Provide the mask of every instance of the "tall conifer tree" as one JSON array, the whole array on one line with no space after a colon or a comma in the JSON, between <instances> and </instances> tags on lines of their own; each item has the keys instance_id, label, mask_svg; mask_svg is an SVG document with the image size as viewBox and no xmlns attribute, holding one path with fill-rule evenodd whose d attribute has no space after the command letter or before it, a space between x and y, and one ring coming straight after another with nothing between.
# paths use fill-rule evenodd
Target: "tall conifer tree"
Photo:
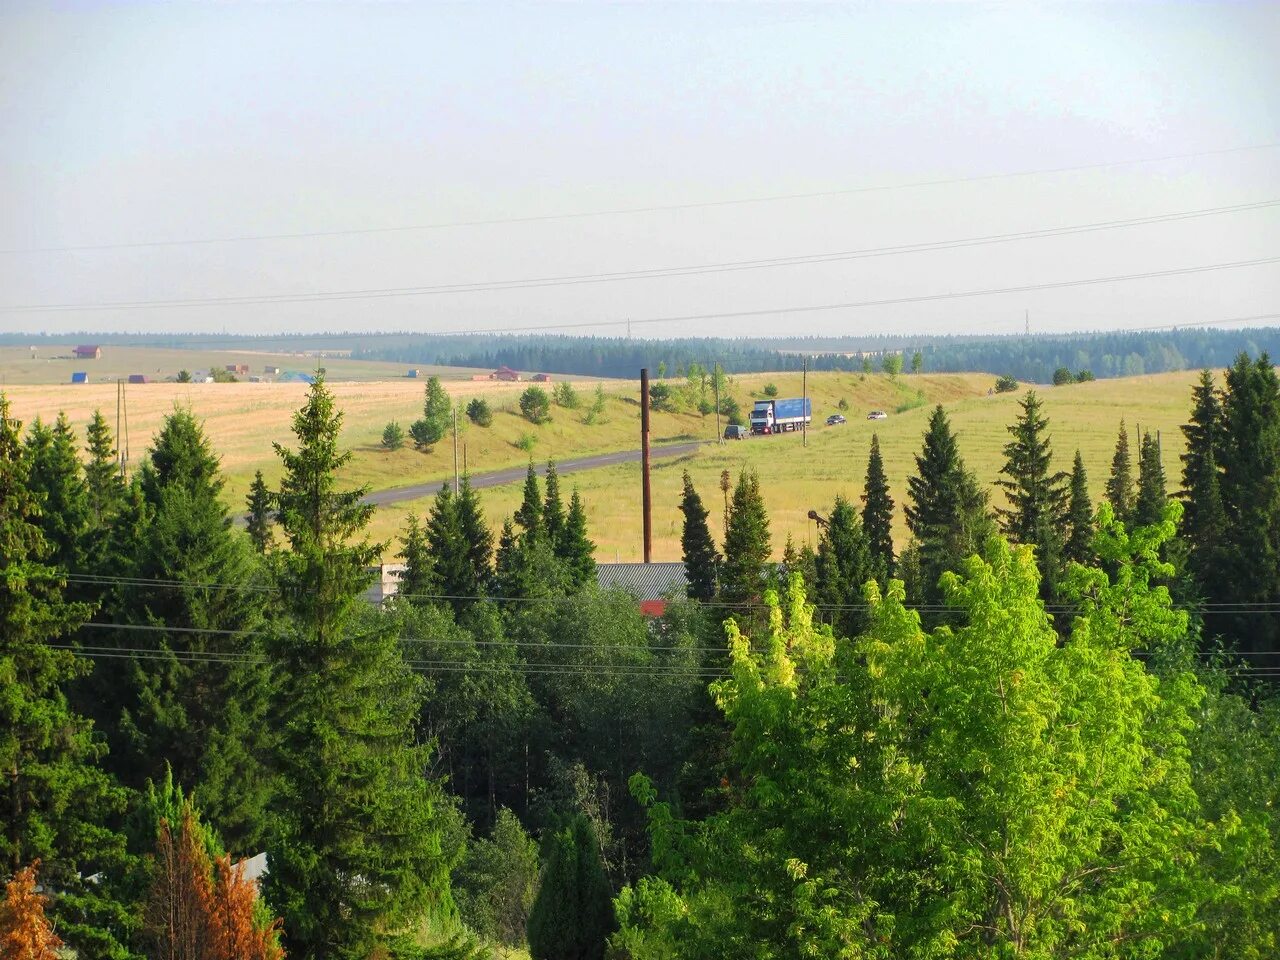
<instances>
[{"instance_id":1,"label":"tall conifer tree","mask_svg":"<svg viewBox=\"0 0 1280 960\"><path fill-rule=\"evenodd\" d=\"M543 537L543 509L541 491L537 475L532 463L530 461L523 490L523 499L521 505L514 514L515 521L522 528L524 539L538 539Z\"/></svg>"},{"instance_id":2,"label":"tall conifer tree","mask_svg":"<svg viewBox=\"0 0 1280 960\"><path fill-rule=\"evenodd\" d=\"M559 546L557 555L564 567L569 587L579 590L596 581L597 566L593 555L596 548L588 535L585 505L576 487L571 494L569 510L558 540Z\"/></svg>"},{"instance_id":3,"label":"tall conifer tree","mask_svg":"<svg viewBox=\"0 0 1280 960\"><path fill-rule=\"evenodd\" d=\"M329 960L367 956L384 948L387 938L418 917L428 902L447 894L447 870L440 853L440 832L433 807L438 791L424 776L428 759L425 747L416 746L415 725L420 703L420 683L402 659L392 622L369 619L361 598L383 547L364 536L374 508L363 502L364 489L339 490L335 474L351 457L337 448L341 417L321 373L310 388L307 403L294 417L297 450L275 445L285 467L279 497L281 525L290 549L279 551L279 584L288 619L270 648L284 685L275 703L275 723L281 733L275 762L282 778L275 835L268 848L267 898L284 916L288 955L299 960Z\"/></svg>"},{"instance_id":4,"label":"tall conifer tree","mask_svg":"<svg viewBox=\"0 0 1280 960\"><path fill-rule=\"evenodd\" d=\"M938 405L932 414L925 434L922 452L916 456L917 474L908 478L908 502L903 510L912 535L911 558L914 578L913 591L920 600L938 602L944 599L938 583L943 572L956 569L961 560L978 553L995 528L987 510L987 497L960 457L956 440L942 406Z\"/></svg>"},{"instance_id":5,"label":"tall conifer tree","mask_svg":"<svg viewBox=\"0 0 1280 960\"><path fill-rule=\"evenodd\" d=\"M554 545L559 544L565 523L565 510L561 495L557 472L553 461L548 461L545 476L545 494L542 515L542 526L548 541Z\"/></svg>"},{"instance_id":6,"label":"tall conifer tree","mask_svg":"<svg viewBox=\"0 0 1280 960\"><path fill-rule=\"evenodd\" d=\"M425 527L426 552L432 571L432 581L442 596L449 598L441 602L448 604L457 615L471 604L471 598L478 595L479 587L462 526L457 500L450 484L444 483L436 497Z\"/></svg>"},{"instance_id":7,"label":"tall conifer tree","mask_svg":"<svg viewBox=\"0 0 1280 960\"><path fill-rule=\"evenodd\" d=\"M493 574L493 554L494 546L493 535L485 521L477 492L473 488L468 477L464 475L461 480L457 502L459 520L475 582L482 593L488 590Z\"/></svg>"},{"instance_id":8,"label":"tall conifer tree","mask_svg":"<svg viewBox=\"0 0 1280 960\"><path fill-rule=\"evenodd\" d=\"M1133 509L1134 491L1132 468L1132 462L1126 425L1122 418L1120 424L1109 477L1105 486L1105 499L1111 504L1115 517L1123 522L1128 523Z\"/></svg>"},{"instance_id":9,"label":"tall conifer tree","mask_svg":"<svg viewBox=\"0 0 1280 960\"><path fill-rule=\"evenodd\" d=\"M88 670L88 662L51 644L66 639L91 612L89 605L64 600L65 576L48 563L50 548L38 525L40 505L28 486L29 473L7 398L0 393L0 691L0 766L4 789L0 789L0 872L11 874L39 858L46 888L57 893L52 910L62 936L85 957L124 957L128 917L108 896L109 883L94 883L87 879L104 871L118 877L125 861L123 838L103 825L123 812L125 795L97 766L104 751L89 722L71 710L65 695L65 686Z\"/></svg>"},{"instance_id":10,"label":"tall conifer tree","mask_svg":"<svg viewBox=\"0 0 1280 960\"><path fill-rule=\"evenodd\" d=\"M1066 538L1064 546L1064 557L1066 561L1089 565L1095 560L1092 548L1093 532L1093 508L1089 493L1087 476L1081 452L1076 450L1069 486L1069 501L1066 517Z\"/></svg>"},{"instance_id":11,"label":"tall conifer tree","mask_svg":"<svg viewBox=\"0 0 1280 960\"><path fill-rule=\"evenodd\" d=\"M74 433L65 415L60 413L52 429L35 419L27 436L25 453L28 460L29 487L41 500L38 522L50 548L48 562L74 574L84 574L90 549L89 537L92 513ZM93 594L73 582L72 593L78 597L86 597Z\"/></svg>"},{"instance_id":12,"label":"tall conifer tree","mask_svg":"<svg viewBox=\"0 0 1280 960\"><path fill-rule=\"evenodd\" d=\"M692 599L708 602L715 598L717 585L717 570L720 558L707 523L709 513L693 485L690 475L686 470L683 475L683 489L680 507L683 518L681 545L687 580L687 594Z\"/></svg>"},{"instance_id":13,"label":"tall conifer tree","mask_svg":"<svg viewBox=\"0 0 1280 960\"><path fill-rule=\"evenodd\" d=\"M530 910L528 928L530 954L534 960L603 960L607 936L615 928L610 888L601 862L599 846L590 823L585 816L578 815L565 827L550 838L548 856L539 890Z\"/></svg>"},{"instance_id":14,"label":"tall conifer tree","mask_svg":"<svg viewBox=\"0 0 1280 960\"><path fill-rule=\"evenodd\" d=\"M740 604L758 601L764 586L764 572L772 551L768 522L757 474L743 470L734 491L725 539L723 571L721 594L727 602Z\"/></svg>"},{"instance_id":15,"label":"tall conifer tree","mask_svg":"<svg viewBox=\"0 0 1280 960\"><path fill-rule=\"evenodd\" d=\"M247 532L254 547L260 553L267 553L274 545L274 534L272 530L272 499L261 470L257 470L246 499L247 513Z\"/></svg>"},{"instance_id":16,"label":"tall conifer tree","mask_svg":"<svg viewBox=\"0 0 1280 960\"><path fill-rule=\"evenodd\" d=\"M834 507L825 524L816 555L816 581L812 591L825 621L832 624L838 635L849 638L861 635L868 623L863 592L865 583L876 576L876 565L872 557L869 543L855 509L843 496L837 496Z\"/></svg>"},{"instance_id":17,"label":"tall conifer tree","mask_svg":"<svg viewBox=\"0 0 1280 960\"><path fill-rule=\"evenodd\" d=\"M110 428L100 410L95 410L86 435L86 448L88 459L85 465L85 480L92 524L100 530L104 530L109 519L113 517L124 497L124 485L120 472L115 445Z\"/></svg>"},{"instance_id":18,"label":"tall conifer tree","mask_svg":"<svg viewBox=\"0 0 1280 960\"><path fill-rule=\"evenodd\" d=\"M886 579L894 575L895 561L892 528L894 501L890 494L877 435L873 432L864 485L862 516L862 525L868 541L873 561L876 565L879 579Z\"/></svg>"},{"instance_id":19,"label":"tall conifer tree","mask_svg":"<svg viewBox=\"0 0 1280 960\"><path fill-rule=\"evenodd\" d=\"M1159 441L1149 433L1144 431L1140 446L1138 486L1131 518L1133 526L1146 526L1161 522L1168 499Z\"/></svg>"},{"instance_id":20,"label":"tall conifer tree","mask_svg":"<svg viewBox=\"0 0 1280 960\"><path fill-rule=\"evenodd\" d=\"M1228 531L1221 489L1220 446L1224 429L1222 403L1211 371L1204 370L1193 392L1193 407L1189 423L1181 427L1187 442L1182 458L1182 489L1178 495L1184 507L1181 532L1188 546L1191 571L1203 592L1216 597L1221 591L1221 555Z\"/></svg>"},{"instance_id":21,"label":"tall conifer tree","mask_svg":"<svg viewBox=\"0 0 1280 960\"><path fill-rule=\"evenodd\" d=\"M1030 391L1018 402L1022 412L1015 423L1007 428L1013 438L1004 448L1006 461L997 484L1005 493L1010 506L996 509L1004 535L1014 542L1034 547L1041 576L1042 595L1048 597L1053 595L1061 578L1063 558L1063 527L1067 504L1066 473L1052 471L1051 443L1047 434L1048 420L1043 416L1041 403L1034 391Z\"/></svg>"},{"instance_id":22,"label":"tall conifer tree","mask_svg":"<svg viewBox=\"0 0 1280 960\"><path fill-rule=\"evenodd\" d=\"M428 603L426 596L435 593L434 573L424 531L416 514L411 512L407 515L405 529L401 536L401 549L397 556L404 563L404 568L400 573L396 593L413 603Z\"/></svg>"}]
</instances>

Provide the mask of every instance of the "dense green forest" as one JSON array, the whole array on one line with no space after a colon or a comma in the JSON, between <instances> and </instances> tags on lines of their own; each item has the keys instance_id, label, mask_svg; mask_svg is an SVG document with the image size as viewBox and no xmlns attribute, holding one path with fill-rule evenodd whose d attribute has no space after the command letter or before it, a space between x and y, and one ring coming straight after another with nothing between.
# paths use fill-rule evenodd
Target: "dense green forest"
<instances>
[{"instance_id":1,"label":"dense green forest","mask_svg":"<svg viewBox=\"0 0 1280 960\"><path fill-rule=\"evenodd\" d=\"M396 547L406 567L394 599L367 602L382 547L365 535L373 508L339 483L341 414L321 376L296 415L275 488L257 477L243 530L224 501L218 455L189 410L172 412L137 472L122 477L104 417L78 438L65 419L18 425L0 396L0 871L8 882L0 944L22 957L142 958L351 960L486 957L511 947L537 958L1270 958L1280 946L1280 447L1280 382L1267 359L1239 355L1220 383L1204 373L1185 427L1189 448L1179 465L1163 463L1157 438L1119 431L1104 503L1091 503L1081 458L1052 448L1051 427L1033 391L1010 429L997 502L965 466L944 408L931 415L904 504L894 504L874 437L865 463L846 464L849 492L826 511L817 550L786 545L778 565L756 477L723 478L727 534L716 544L706 523L721 491L698 491L686 475L681 504L688 591L651 619L626 592L599 590L584 504L549 467L544 480L529 468L520 509L494 526L469 483L442 488L425 517L410 517ZM265 852L266 875L255 885L239 862ZM895 546L889 530L902 509L911 538Z\"/></svg>"},{"instance_id":2,"label":"dense green forest","mask_svg":"<svg viewBox=\"0 0 1280 960\"><path fill-rule=\"evenodd\" d=\"M692 363L708 368L717 363L731 373L799 371L806 359L812 370L855 371L880 360L864 360L862 354L920 353L923 369L932 372L990 372L1033 383L1051 383L1057 370L1086 371L1100 378L1228 366L1241 351L1254 355L1280 353L1280 327L1242 329L1194 328L1022 336L937 336L892 334L830 337L641 339L555 335L322 334L295 337L190 335L147 336L81 334L82 341L160 347L266 351L351 350L356 358L418 364L491 368L506 365L518 370L633 379L641 367L681 377ZM47 338L2 334L0 344L38 343Z\"/></svg>"}]
</instances>

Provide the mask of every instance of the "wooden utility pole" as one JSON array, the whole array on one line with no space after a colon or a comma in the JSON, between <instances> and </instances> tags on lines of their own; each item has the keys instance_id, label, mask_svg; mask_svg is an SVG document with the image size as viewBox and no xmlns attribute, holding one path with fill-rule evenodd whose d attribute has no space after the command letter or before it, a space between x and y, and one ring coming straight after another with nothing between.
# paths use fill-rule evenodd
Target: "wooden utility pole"
<instances>
[{"instance_id":1,"label":"wooden utility pole","mask_svg":"<svg viewBox=\"0 0 1280 960\"><path fill-rule=\"evenodd\" d=\"M723 445L724 439L721 429L720 414L719 379L719 365L717 361L713 366L712 376L713 380L714 399L716 416L716 429L717 441L719 445Z\"/></svg>"},{"instance_id":2,"label":"wooden utility pole","mask_svg":"<svg viewBox=\"0 0 1280 960\"><path fill-rule=\"evenodd\" d=\"M459 450L458 441L457 410L455 405L452 410L453 452L454 478L454 489L455 499L459 494L460 485L459 482Z\"/></svg>"},{"instance_id":3,"label":"wooden utility pole","mask_svg":"<svg viewBox=\"0 0 1280 960\"><path fill-rule=\"evenodd\" d=\"M642 368L640 373L641 383L641 432L642 454L642 499L643 521L643 559L646 564L651 563L652 531L650 465L650 409L649 372L647 368Z\"/></svg>"}]
</instances>

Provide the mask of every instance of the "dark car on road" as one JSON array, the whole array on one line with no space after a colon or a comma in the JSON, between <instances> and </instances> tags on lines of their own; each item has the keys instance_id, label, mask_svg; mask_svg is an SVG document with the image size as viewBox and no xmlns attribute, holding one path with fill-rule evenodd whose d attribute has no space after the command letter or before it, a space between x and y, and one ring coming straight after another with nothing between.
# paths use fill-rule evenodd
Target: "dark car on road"
<instances>
[{"instance_id":1,"label":"dark car on road","mask_svg":"<svg viewBox=\"0 0 1280 960\"><path fill-rule=\"evenodd\" d=\"M844 424L847 422L845 417L840 414L834 414L830 416L826 420L827 425L835 425Z\"/></svg>"},{"instance_id":2,"label":"dark car on road","mask_svg":"<svg viewBox=\"0 0 1280 960\"><path fill-rule=\"evenodd\" d=\"M746 439L749 435L749 431L746 426L732 424L726 427L724 434L724 439L732 439L741 440Z\"/></svg>"}]
</instances>

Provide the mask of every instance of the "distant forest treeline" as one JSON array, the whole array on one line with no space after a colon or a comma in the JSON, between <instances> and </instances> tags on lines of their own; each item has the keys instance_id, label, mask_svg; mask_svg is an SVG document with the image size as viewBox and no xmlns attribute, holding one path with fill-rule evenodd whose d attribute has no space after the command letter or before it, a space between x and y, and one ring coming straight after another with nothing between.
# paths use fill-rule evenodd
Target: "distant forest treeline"
<instances>
[{"instance_id":1,"label":"distant forest treeline","mask_svg":"<svg viewBox=\"0 0 1280 960\"><path fill-rule=\"evenodd\" d=\"M924 370L934 372L987 371L1034 383L1051 382L1055 369L1088 370L1100 378L1228 366L1239 352L1280 354L1280 327L1239 330L1192 329L1023 336L915 336L901 335L756 339L688 338L658 340L560 335L458 335L337 333L296 336L165 335L161 336L82 334L58 337L21 335L0 335L0 344L80 341L157 347L290 352L300 350L350 350L355 358L412 364L487 367L507 365L519 370L595 376L632 377L641 366L677 375L694 362L704 366L717 362L730 373L800 370L806 355L812 370L861 370L864 353L921 352Z\"/></svg>"}]
</instances>

